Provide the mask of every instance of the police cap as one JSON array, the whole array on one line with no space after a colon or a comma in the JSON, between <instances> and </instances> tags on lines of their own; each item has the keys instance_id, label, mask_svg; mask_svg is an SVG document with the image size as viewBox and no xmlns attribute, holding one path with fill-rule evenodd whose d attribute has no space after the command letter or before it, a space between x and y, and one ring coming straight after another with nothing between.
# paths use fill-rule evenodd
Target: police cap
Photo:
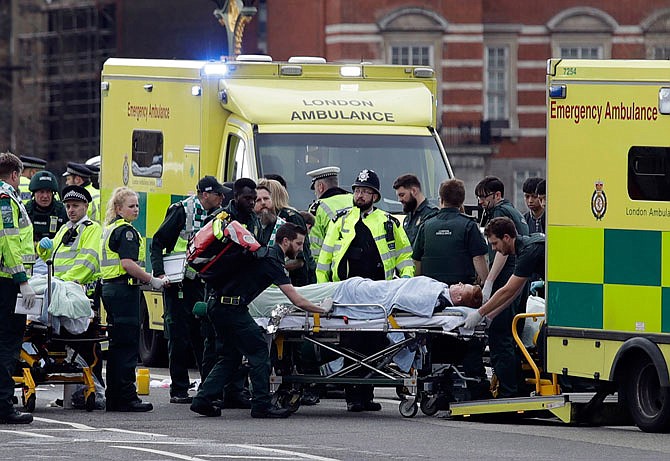
<instances>
[{"instance_id":1,"label":"police cap","mask_svg":"<svg viewBox=\"0 0 670 461\"><path fill-rule=\"evenodd\" d=\"M24 168L34 168L43 169L47 166L47 161L36 157L21 155L20 158Z\"/></svg>"},{"instance_id":2,"label":"police cap","mask_svg":"<svg viewBox=\"0 0 670 461\"><path fill-rule=\"evenodd\" d=\"M63 190L63 195L62 202L73 201L81 201L87 203L89 203L93 200L88 190L81 186L77 185L66 186Z\"/></svg>"},{"instance_id":3,"label":"police cap","mask_svg":"<svg viewBox=\"0 0 670 461\"><path fill-rule=\"evenodd\" d=\"M358 175L352 185L352 190L355 190L356 187L364 187L369 188L374 190L378 196L375 202L379 201L381 197L380 188L380 183L378 175L372 170L364 169Z\"/></svg>"},{"instance_id":4,"label":"police cap","mask_svg":"<svg viewBox=\"0 0 670 461\"><path fill-rule=\"evenodd\" d=\"M340 173L340 168L336 166L329 166L307 172L306 175L311 177L312 181L310 189L314 190L315 182L320 179L336 176Z\"/></svg>"},{"instance_id":5,"label":"police cap","mask_svg":"<svg viewBox=\"0 0 670 461\"><path fill-rule=\"evenodd\" d=\"M78 163L72 162L68 162L66 172L62 174L65 176L74 175L79 176L86 179L90 179L94 174L86 165Z\"/></svg>"}]
</instances>

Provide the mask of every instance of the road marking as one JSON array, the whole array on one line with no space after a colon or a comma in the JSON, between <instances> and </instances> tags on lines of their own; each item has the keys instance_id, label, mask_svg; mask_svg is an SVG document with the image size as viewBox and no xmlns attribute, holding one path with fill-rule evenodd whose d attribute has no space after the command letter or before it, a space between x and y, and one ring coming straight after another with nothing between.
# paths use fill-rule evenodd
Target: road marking
<instances>
[{"instance_id":1,"label":"road marking","mask_svg":"<svg viewBox=\"0 0 670 461\"><path fill-rule=\"evenodd\" d=\"M165 451L146 448L138 447L134 447L119 445L111 445L110 447L130 450L134 450L146 452L166 456L171 457L188 461L207 461L207 460L200 458L190 456L186 455L182 455Z\"/></svg>"},{"instance_id":2,"label":"road marking","mask_svg":"<svg viewBox=\"0 0 670 461\"><path fill-rule=\"evenodd\" d=\"M31 432L14 430L0 430L0 432L4 433L8 433L16 435L22 435L31 437L44 438L56 438L53 436Z\"/></svg>"},{"instance_id":3,"label":"road marking","mask_svg":"<svg viewBox=\"0 0 670 461\"><path fill-rule=\"evenodd\" d=\"M133 434L141 435L145 435L155 437L169 437L167 436L168 435L145 432L128 430L117 428L104 428L100 430L115 432Z\"/></svg>"},{"instance_id":4,"label":"road marking","mask_svg":"<svg viewBox=\"0 0 670 461\"><path fill-rule=\"evenodd\" d=\"M223 444L223 446L227 446L234 447L243 448L251 450L256 450L284 455L296 456L302 459L308 459L322 461L339 461L334 458L329 458L308 454L287 450L282 450L274 448L268 448L259 446L243 444Z\"/></svg>"},{"instance_id":5,"label":"road marking","mask_svg":"<svg viewBox=\"0 0 670 461\"><path fill-rule=\"evenodd\" d=\"M71 427L75 429L90 431L94 431L99 430L93 427L78 423L62 421L45 418L39 417L34 417L34 420L53 424L57 424L66 425Z\"/></svg>"}]
</instances>

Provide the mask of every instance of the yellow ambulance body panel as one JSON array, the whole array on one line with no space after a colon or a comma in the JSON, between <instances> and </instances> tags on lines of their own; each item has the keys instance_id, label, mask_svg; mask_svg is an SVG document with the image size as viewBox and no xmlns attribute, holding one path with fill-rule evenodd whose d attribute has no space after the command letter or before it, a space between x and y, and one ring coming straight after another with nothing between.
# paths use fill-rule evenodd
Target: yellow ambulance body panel
<instances>
[{"instance_id":1,"label":"yellow ambulance body panel","mask_svg":"<svg viewBox=\"0 0 670 461\"><path fill-rule=\"evenodd\" d=\"M114 187L127 186L138 192L140 199L140 216L135 225L145 238L149 250L152 236L161 224L168 206L194 193L197 180L205 175L214 175L222 182L244 177L257 178L269 173L281 174L287 181L292 205L304 210L314 198L306 172L331 165L340 166L342 187L347 188L362 169L374 169L381 178L384 199L379 206L391 212L402 210L390 185L398 175L410 172L417 174L429 196L435 204L439 182L453 175L436 129L437 84L431 69L414 66L399 66L294 62L218 62L112 58L105 62L102 73L101 176L101 198L103 214ZM150 362L157 357L162 338L162 299L160 294L147 292L145 296L140 354L143 360Z\"/></svg>"},{"instance_id":2,"label":"yellow ambulance body panel","mask_svg":"<svg viewBox=\"0 0 670 461\"><path fill-rule=\"evenodd\" d=\"M668 397L668 366L670 356L670 61L549 60L548 67L547 143L547 324L546 367L549 372L613 383L612 389L628 395L628 399L644 399L644 379L648 381L647 391ZM670 421L670 398L649 399L648 415L657 413L655 430L670 425L658 423L664 418Z\"/></svg>"}]
</instances>

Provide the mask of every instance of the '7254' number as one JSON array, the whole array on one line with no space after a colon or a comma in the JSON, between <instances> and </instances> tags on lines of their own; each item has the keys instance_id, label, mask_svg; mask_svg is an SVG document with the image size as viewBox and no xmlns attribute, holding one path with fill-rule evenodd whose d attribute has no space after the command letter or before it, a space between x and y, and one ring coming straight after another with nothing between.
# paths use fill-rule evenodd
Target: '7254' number
<instances>
[{"instance_id":1,"label":"'7254' number","mask_svg":"<svg viewBox=\"0 0 670 461\"><path fill-rule=\"evenodd\" d=\"M573 67L567 67L565 68L564 69L564 75L570 76L571 75L576 75L577 73L577 68Z\"/></svg>"}]
</instances>

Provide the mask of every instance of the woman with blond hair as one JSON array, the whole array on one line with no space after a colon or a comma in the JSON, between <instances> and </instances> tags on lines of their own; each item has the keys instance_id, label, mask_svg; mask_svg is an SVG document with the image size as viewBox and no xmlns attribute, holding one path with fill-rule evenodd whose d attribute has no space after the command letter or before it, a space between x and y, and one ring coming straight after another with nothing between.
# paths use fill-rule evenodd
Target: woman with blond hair
<instances>
[{"instance_id":1,"label":"woman with blond hair","mask_svg":"<svg viewBox=\"0 0 670 461\"><path fill-rule=\"evenodd\" d=\"M257 186L266 188L270 193L271 199L275 209L277 217L282 218L284 221L294 223L307 231L307 226L303 217L297 210L289 205L289 195L286 189L279 181L271 179L260 179ZM316 278L315 274L316 264L311 254L309 238L306 236L303 251L298 254L296 259L287 261L286 268L289 272L289 275L294 286L304 286L312 283L316 283Z\"/></svg>"},{"instance_id":2,"label":"woman with blond hair","mask_svg":"<svg viewBox=\"0 0 670 461\"><path fill-rule=\"evenodd\" d=\"M119 187L114 190L107 206L101 251L102 297L107 316L109 337L110 341L107 360L106 411L139 412L151 411L153 407L151 403L144 403L139 399L135 386L135 371L139 338L140 316L140 283L150 284L152 289L160 290L168 279L159 279L144 271L145 245L144 241L132 224L139 216L139 203L137 193L126 187Z\"/></svg>"}]
</instances>

